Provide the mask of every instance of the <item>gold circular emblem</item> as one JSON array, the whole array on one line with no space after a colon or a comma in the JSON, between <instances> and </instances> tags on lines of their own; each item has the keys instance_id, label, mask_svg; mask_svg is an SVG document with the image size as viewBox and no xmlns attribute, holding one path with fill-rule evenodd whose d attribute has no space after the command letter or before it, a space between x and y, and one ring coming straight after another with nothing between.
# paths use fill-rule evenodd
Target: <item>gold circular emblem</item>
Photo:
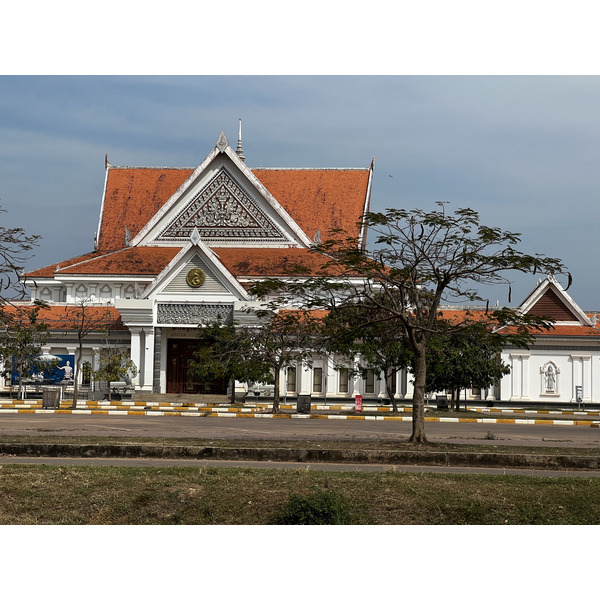
<instances>
[{"instance_id":1,"label":"gold circular emblem","mask_svg":"<svg viewBox=\"0 0 600 600\"><path fill-rule=\"evenodd\" d=\"M186 280L189 285L194 288L200 287L204 284L206 276L204 272L199 268L193 268L187 273Z\"/></svg>"}]
</instances>

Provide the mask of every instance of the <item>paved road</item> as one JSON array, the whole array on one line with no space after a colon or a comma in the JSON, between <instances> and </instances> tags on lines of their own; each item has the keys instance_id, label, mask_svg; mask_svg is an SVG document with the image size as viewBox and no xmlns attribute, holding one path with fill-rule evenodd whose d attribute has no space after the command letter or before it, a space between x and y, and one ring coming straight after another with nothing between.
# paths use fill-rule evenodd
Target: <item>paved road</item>
<instances>
[{"instance_id":1,"label":"paved road","mask_svg":"<svg viewBox=\"0 0 600 600\"><path fill-rule=\"evenodd\" d=\"M322 439L361 440L406 440L411 432L411 422L320 419L278 419L226 417L193 417L45 414L0 414L0 435L28 435L148 437L238 439L298 439L317 440ZM562 425L539 425L488 423L446 423L428 422L425 427L429 440L433 442L509 445L572 447L600 447L600 429L586 426Z\"/></svg>"}]
</instances>

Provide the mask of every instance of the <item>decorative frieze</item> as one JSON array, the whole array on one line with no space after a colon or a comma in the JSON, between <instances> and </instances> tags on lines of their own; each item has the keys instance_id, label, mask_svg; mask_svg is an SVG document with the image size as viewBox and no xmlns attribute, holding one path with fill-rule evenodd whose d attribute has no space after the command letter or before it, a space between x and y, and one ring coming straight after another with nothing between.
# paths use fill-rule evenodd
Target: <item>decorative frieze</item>
<instances>
[{"instance_id":1,"label":"decorative frieze","mask_svg":"<svg viewBox=\"0 0 600 600\"><path fill-rule=\"evenodd\" d=\"M157 320L158 324L198 324L213 323L220 320L222 322L231 322L233 318L233 305L217 304L173 304L158 304L157 309Z\"/></svg>"},{"instance_id":2,"label":"decorative frieze","mask_svg":"<svg viewBox=\"0 0 600 600\"><path fill-rule=\"evenodd\" d=\"M282 233L255 200L250 197L237 183L226 169L221 169L176 218L163 230L158 239L165 240L174 240L189 239L196 228L203 239L208 240L233 239L237 240L288 241Z\"/></svg>"}]
</instances>

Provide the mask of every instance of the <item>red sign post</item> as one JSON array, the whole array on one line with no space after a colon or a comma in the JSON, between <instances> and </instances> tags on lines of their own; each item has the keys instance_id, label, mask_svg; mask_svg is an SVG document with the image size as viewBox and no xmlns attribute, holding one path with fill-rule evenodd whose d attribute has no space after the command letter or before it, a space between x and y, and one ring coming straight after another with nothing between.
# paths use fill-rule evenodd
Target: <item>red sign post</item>
<instances>
[{"instance_id":1,"label":"red sign post","mask_svg":"<svg viewBox=\"0 0 600 600\"><path fill-rule=\"evenodd\" d=\"M362 395L358 394L356 394L355 397L355 411L358 412L362 412Z\"/></svg>"}]
</instances>

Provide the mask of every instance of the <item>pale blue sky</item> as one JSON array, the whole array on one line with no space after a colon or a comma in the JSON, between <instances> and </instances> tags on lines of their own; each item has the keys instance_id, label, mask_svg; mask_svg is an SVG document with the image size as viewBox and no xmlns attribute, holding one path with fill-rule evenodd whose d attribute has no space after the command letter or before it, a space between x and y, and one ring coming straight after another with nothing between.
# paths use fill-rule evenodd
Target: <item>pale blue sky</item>
<instances>
[{"instance_id":1,"label":"pale blue sky","mask_svg":"<svg viewBox=\"0 0 600 600\"><path fill-rule=\"evenodd\" d=\"M600 291L594 273L599 218L595 207L600 187L600 172L597 167L600 141L600 77L590 76L91 76L1 76L0 81L0 202L9 211L2 219L44 237L29 270L92 250L104 183L104 154L113 165L196 167L212 149L222 128L235 147L238 118L243 119L243 144L248 166L299 167L366 167L375 155L372 208L401 207L433 208L436 201L449 201L454 208L466 206L479 211L483 222L523 233L523 250L561 257L573 274L572 297L586 310L600 309ZM511 301L520 303L537 279L517 277ZM491 290L490 302L507 303L507 289Z\"/></svg>"}]
</instances>

